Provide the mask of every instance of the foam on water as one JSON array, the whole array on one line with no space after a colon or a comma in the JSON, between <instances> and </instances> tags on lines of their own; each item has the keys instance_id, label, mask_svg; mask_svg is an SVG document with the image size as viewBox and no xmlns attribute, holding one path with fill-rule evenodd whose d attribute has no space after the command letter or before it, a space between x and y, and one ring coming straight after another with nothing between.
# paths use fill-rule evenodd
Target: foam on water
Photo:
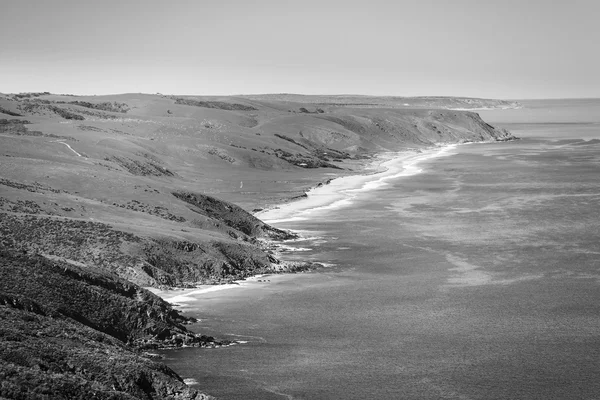
<instances>
[{"instance_id":1,"label":"foam on water","mask_svg":"<svg viewBox=\"0 0 600 400\"><path fill-rule=\"evenodd\" d=\"M397 153L380 165L384 170L378 173L348 176L332 180L329 184L314 188L307 192L306 198L258 213L258 217L269 224L306 220L314 217L320 213L337 209L352 205L360 194L371 192L387 185L396 178L415 175L423 171L418 164L431 159L452 154L451 150L456 149L457 143L423 151L419 153L409 153L405 152Z\"/></svg>"},{"instance_id":2,"label":"foam on water","mask_svg":"<svg viewBox=\"0 0 600 400\"><path fill-rule=\"evenodd\" d=\"M188 303L197 301L200 296L208 293L226 290L243 288L253 284L258 284L263 277L268 276L268 274L259 274L242 280L234 281L234 283L215 285L208 285L196 289L178 290L179 294L174 294L173 291L168 290L164 291L150 287L146 287L146 289L158 295L168 302L177 304L182 303ZM293 249L293 251L306 251L311 249L299 249L301 250Z\"/></svg>"},{"instance_id":3,"label":"foam on water","mask_svg":"<svg viewBox=\"0 0 600 400\"><path fill-rule=\"evenodd\" d=\"M230 289L240 288L243 285L237 284L225 284L223 285L212 286L192 291L185 294L171 297L163 297L166 301L173 303L182 303L196 301L197 299L193 296L207 293Z\"/></svg>"},{"instance_id":4,"label":"foam on water","mask_svg":"<svg viewBox=\"0 0 600 400\"><path fill-rule=\"evenodd\" d=\"M279 248L280 251L291 252L300 252L311 251L312 249L313 248L301 247L295 247L283 245L280 245Z\"/></svg>"}]
</instances>

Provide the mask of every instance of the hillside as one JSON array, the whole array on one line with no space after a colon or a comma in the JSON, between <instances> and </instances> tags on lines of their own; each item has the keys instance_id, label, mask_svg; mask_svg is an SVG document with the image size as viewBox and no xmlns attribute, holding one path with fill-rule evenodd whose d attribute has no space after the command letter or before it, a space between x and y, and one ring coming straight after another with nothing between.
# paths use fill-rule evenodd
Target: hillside
<instances>
[{"instance_id":1,"label":"hillside","mask_svg":"<svg viewBox=\"0 0 600 400\"><path fill-rule=\"evenodd\" d=\"M229 282L259 273L303 271L314 265L280 261L270 242L294 237L292 233L276 229L254 217L251 212L302 196L309 188L339 176L360 172L378 153L423 148L438 144L514 139L509 133L486 124L476 113L448 109L451 104L484 107L505 107L502 101L445 98L437 99L369 98L364 108L348 97L281 95L217 97L128 94L109 96L81 96L30 93L0 96L0 309L2 313L0 365L4 398L56 398L61 384L71 393L99 393L96 398L203 398L201 394L188 390L175 373L149 359L138 349L183 345L214 345L220 343L189 331L183 324L187 320L140 286L167 287ZM93 365L110 365L115 356L119 361L99 371ZM35 393L28 382L36 382L41 391ZM394 107L399 100L414 106Z\"/></svg>"},{"instance_id":2,"label":"hillside","mask_svg":"<svg viewBox=\"0 0 600 400\"><path fill-rule=\"evenodd\" d=\"M187 387L174 371L150 358L150 354L133 350L137 348L153 349L159 346L174 346L184 344L192 346L214 346L223 344L211 338L189 332L182 324L190 322L157 296L127 281L93 269L50 260L41 256L12 251L0 250L0 379L0 397L12 399L181 399L203 399L207 397Z\"/></svg>"},{"instance_id":3,"label":"hillside","mask_svg":"<svg viewBox=\"0 0 600 400\"><path fill-rule=\"evenodd\" d=\"M488 126L476 113L435 109L357 108L219 97L188 97L136 94L83 97L35 93L0 96L0 139L2 143L0 158L0 204L2 240L5 246L53 256L102 268L138 284L150 286L181 285L229 280L280 267L260 246L258 238L283 239L286 234L264 224L246 212L303 195L306 190L318 183L335 177L360 171L370 157L380 152L425 147L440 143L511 139L510 134Z\"/></svg>"}]
</instances>

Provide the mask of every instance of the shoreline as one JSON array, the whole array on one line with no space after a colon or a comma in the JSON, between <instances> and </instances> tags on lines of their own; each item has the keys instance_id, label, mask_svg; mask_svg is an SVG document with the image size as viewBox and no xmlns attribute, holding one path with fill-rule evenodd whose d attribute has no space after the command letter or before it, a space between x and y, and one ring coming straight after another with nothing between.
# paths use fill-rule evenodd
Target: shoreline
<instances>
[{"instance_id":1,"label":"shoreline","mask_svg":"<svg viewBox=\"0 0 600 400\"><path fill-rule=\"evenodd\" d=\"M1 200L4 258L19 271L4 278L6 324L21 342L6 334L2 342L14 347L20 356L5 351L4 367L26 360L17 367L35 379L53 381L51 387L78 382L82 393L98 387L109 391L116 378L131 395L152 389L177 393L183 385L176 373L157 364L152 367L136 356L138 350L187 346L201 347L222 345L209 336L193 333L212 329L217 337L227 335L232 308L253 302L259 312L266 306L262 299L277 300L276 293L305 292L314 284L327 291L342 282L349 263L322 253L318 246L330 247L330 220L345 218L350 208L335 212L329 210L350 201L360 208L390 190L391 186L369 194L393 176L392 167L400 174L411 163L398 160L428 152L444 143L507 137L507 133L488 125L474 114L429 107L425 109L354 108L342 103L318 109L276 100L246 104L234 96L193 100L175 96L127 94L102 99L92 96L77 99L43 92L8 96L1 103L9 113L1 128L7 135ZM296 241L288 241L292 236L264 224L247 211L301 199L313 185L325 186L335 195L341 177L352 176L341 199L310 195L314 199L321 198L326 217L317 217L309 210L304 223L284 224L302 236ZM193 316L210 318L211 313L221 313L225 320L187 327ZM20 392L31 393L41 386L15 378L10 383ZM52 368L38 368L36 349L44 349ZM49 138L74 142L73 151L49 142ZM26 334L39 331L39 324L48 324L50 336ZM241 318L236 330L251 329L252 320ZM89 374L88 362L102 367L102 374ZM157 296L139 287L170 289ZM435 106L457 103L447 99L435 99ZM47 347L52 334L61 339L53 346ZM133 369L148 379L131 379ZM73 357L53 357L63 351L72 352ZM54 363L58 358L72 360L74 364ZM66 323L76 334L64 336ZM156 129L147 129L147 123L160 122ZM163 378L150 371L167 372ZM108 353L92 351L106 347ZM33 320L29 312L40 312Z\"/></svg>"},{"instance_id":2,"label":"shoreline","mask_svg":"<svg viewBox=\"0 0 600 400\"><path fill-rule=\"evenodd\" d=\"M291 202L282 203L253 214L264 222L270 224L303 220L313 217L315 212L328 211L349 205L359 195L386 185L388 180L415 175L423 171L417 166L422 162L449 155L460 143L438 145L423 149L412 149L395 152L380 153L357 174L343 176L331 179L327 184L319 184L310 189L306 196ZM325 264L314 262L323 267L300 271L286 269L254 275L232 283L218 284L200 284L193 288L177 288L161 289L150 287L145 288L184 312L190 309L189 304L207 298L223 300L232 294L232 289L253 289L267 286L271 282L291 279L300 272L316 272L329 269ZM286 260L284 254L289 251L279 251L289 242L308 239L298 232L280 227L280 228L297 234L298 238L284 241L263 240L264 248L273 252L273 255L284 265L301 263L297 261ZM280 217L299 213L301 216L282 218ZM335 192L341 191L341 195Z\"/></svg>"},{"instance_id":3,"label":"shoreline","mask_svg":"<svg viewBox=\"0 0 600 400\"><path fill-rule=\"evenodd\" d=\"M279 223L304 220L314 217L314 213L343 207L352 203L355 198L359 195L387 185L387 181L397 178L415 175L423 170L417 167L421 162L447 155L448 152L456 148L461 143L452 143L421 149L415 149L405 150L393 153L388 152L377 155L375 160L367 165L363 170L356 174L338 177L331 180L326 184L319 184L306 192L306 196L296 200L271 207L253 214L258 218L271 225Z\"/></svg>"},{"instance_id":4,"label":"shoreline","mask_svg":"<svg viewBox=\"0 0 600 400\"><path fill-rule=\"evenodd\" d=\"M255 282L261 282L263 277L266 278L276 274L267 273L254 275L243 280L237 280L232 283L220 284L203 284L193 288L182 288L160 289L153 287L143 287L147 290L160 297L174 306L181 308L183 306L175 303L185 303L198 300L190 295L200 295L244 287Z\"/></svg>"}]
</instances>

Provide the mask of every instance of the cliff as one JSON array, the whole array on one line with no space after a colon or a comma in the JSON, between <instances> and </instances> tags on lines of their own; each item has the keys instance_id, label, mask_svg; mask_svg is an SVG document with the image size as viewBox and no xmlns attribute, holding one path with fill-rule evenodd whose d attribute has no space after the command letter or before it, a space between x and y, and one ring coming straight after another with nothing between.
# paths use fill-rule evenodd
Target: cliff
<instances>
[{"instance_id":1,"label":"cliff","mask_svg":"<svg viewBox=\"0 0 600 400\"><path fill-rule=\"evenodd\" d=\"M133 348L183 343L200 346L215 345L214 339L200 336L188 331L181 323L189 322L167 303L151 293L127 281L96 270L48 260L44 257L13 251L1 250L0 255L0 363L0 397L12 399L135 399L208 399L204 395L187 387L174 371Z\"/></svg>"}]
</instances>

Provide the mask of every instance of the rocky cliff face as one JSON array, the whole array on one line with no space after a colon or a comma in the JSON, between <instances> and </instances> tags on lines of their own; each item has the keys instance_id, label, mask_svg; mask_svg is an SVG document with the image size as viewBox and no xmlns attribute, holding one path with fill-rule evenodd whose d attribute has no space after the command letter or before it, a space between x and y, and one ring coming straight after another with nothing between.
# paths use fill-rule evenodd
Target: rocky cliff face
<instances>
[{"instance_id":1,"label":"rocky cliff face","mask_svg":"<svg viewBox=\"0 0 600 400\"><path fill-rule=\"evenodd\" d=\"M188 331L182 324L188 321L164 301L151 293L123 279L86 267L51 261L42 256L25 254L21 252L2 250L0 254L0 378L0 397L14 399L90 399L207 399L204 395L187 387L176 373L133 348L183 343L200 346L214 344L214 339L200 336Z\"/></svg>"}]
</instances>

